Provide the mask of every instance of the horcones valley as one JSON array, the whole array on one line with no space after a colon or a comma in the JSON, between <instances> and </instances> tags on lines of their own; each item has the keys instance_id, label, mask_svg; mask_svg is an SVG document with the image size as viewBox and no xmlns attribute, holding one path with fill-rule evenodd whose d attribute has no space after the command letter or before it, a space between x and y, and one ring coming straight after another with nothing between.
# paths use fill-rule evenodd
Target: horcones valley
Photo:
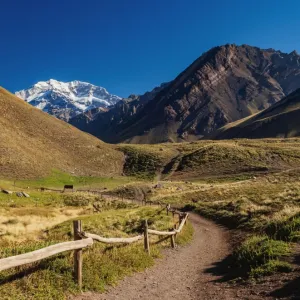
<instances>
[{"instance_id":1,"label":"horcones valley","mask_svg":"<svg viewBox=\"0 0 300 300\"><path fill-rule=\"evenodd\" d=\"M125 98L110 94L105 88L79 81L63 82L53 79L39 82L15 93L0 87L0 300L55 299L89 300L102 299L250 299L300 299L300 55L295 51L287 53L272 49L262 49L247 45L227 44L209 49L171 81L163 83L143 95L131 95Z\"/></svg>"}]
</instances>

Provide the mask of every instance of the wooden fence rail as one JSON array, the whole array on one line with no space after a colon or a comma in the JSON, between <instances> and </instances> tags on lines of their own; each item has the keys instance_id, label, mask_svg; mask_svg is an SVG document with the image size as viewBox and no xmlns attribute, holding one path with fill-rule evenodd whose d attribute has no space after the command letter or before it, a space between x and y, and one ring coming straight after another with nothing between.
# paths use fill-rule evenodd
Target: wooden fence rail
<instances>
[{"instance_id":1,"label":"wooden fence rail","mask_svg":"<svg viewBox=\"0 0 300 300\"><path fill-rule=\"evenodd\" d=\"M136 242L143 239L143 235L139 235L134 237L126 238L108 238L102 237L98 235L84 232L82 232L79 234L83 237L87 238L91 238L94 240L107 244L112 244L119 243L128 244Z\"/></svg>"},{"instance_id":2,"label":"wooden fence rail","mask_svg":"<svg viewBox=\"0 0 300 300\"><path fill-rule=\"evenodd\" d=\"M178 229L175 229L175 228L171 231L160 231L149 229L148 230L149 233L154 235L165 236L170 235L175 235L181 232L183 227L184 226L189 215L188 212L182 220L180 224Z\"/></svg>"},{"instance_id":3,"label":"wooden fence rail","mask_svg":"<svg viewBox=\"0 0 300 300\"><path fill-rule=\"evenodd\" d=\"M76 241L65 242L57 244L27 253L6 258L0 259L0 271L27 264L33 263L43 259L48 258L57 254L67 251L75 250L84 248L93 245L93 241L92 237L87 239L84 239Z\"/></svg>"}]
</instances>

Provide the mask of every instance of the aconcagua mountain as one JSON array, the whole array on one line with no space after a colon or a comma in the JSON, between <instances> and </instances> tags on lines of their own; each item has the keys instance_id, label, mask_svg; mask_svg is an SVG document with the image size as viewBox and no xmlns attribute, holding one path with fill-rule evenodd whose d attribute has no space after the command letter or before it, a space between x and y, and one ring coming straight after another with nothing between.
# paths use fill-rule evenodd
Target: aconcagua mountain
<instances>
[{"instance_id":1,"label":"aconcagua mountain","mask_svg":"<svg viewBox=\"0 0 300 300\"><path fill-rule=\"evenodd\" d=\"M22 90L15 93L15 95L23 99L30 104L42 110L63 120L67 121L79 114L96 108L105 108L115 104L122 99L117 96L109 94L105 88L93 85L89 83L79 81L63 82L51 79L48 81L43 81L39 82L28 89Z\"/></svg>"},{"instance_id":2,"label":"aconcagua mountain","mask_svg":"<svg viewBox=\"0 0 300 300\"><path fill-rule=\"evenodd\" d=\"M267 108L300 87L300 56L294 51L288 54L272 49L262 49L246 45L239 46L233 45L225 45L213 48L202 55L176 78L156 94L153 99L149 101L134 113L127 114L126 118L122 116L122 122L115 122L114 115L109 116L108 121L104 116L110 112L100 114L82 129L95 135L108 142L155 143L171 141L172 142L193 140L208 136L217 129L228 123L235 121ZM110 136L103 131L103 120L105 120L105 125L110 127Z\"/></svg>"}]
</instances>

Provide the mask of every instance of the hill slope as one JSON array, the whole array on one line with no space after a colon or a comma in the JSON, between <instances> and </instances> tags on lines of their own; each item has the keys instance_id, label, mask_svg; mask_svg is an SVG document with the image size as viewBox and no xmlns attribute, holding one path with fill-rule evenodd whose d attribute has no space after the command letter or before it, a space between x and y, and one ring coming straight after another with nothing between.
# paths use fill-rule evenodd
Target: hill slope
<instances>
[{"instance_id":1,"label":"hill slope","mask_svg":"<svg viewBox=\"0 0 300 300\"><path fill-rule=\"evenodd\" d=\"M245 138L260 138L283 137L295 137L300 135L300 88L285 98L273 105L269 108L255 115L238 121L227 125L217 131L214 136L216 139Z\"/></svg>"},{"instance_id":2,"label":"hill slope","mask_svg":"<svg viewBox=\"0 0 300 300\"><path fill-rule=\"evenodd\" d=\"M135 114L120 123L108 123L111 128L112 135L102 135L101 128L95 121L84 129L95 134L95 128L99 128L96 133L98 137L109 142L154 143L173 141L193 140L201 137L210 135L212 132L226 124L248 116L268 107L295 90L300 86L300 56L295 52L287 54L271 49L264 50L246 45L239 46L233 45L224 45L226 46L215 47L202 55L175 79L165 87L150 101Z\"/></svg>"},{"instance_id":3,"label":"hill slope","mask_svg":"<svg viewBox=\"0 0 300 300\"><path fill-rule=\"evenodd\" d=\"M1 87L0 90L0 176L12 178L29 178L42 176L50 173L52 169L57 169L78 175L96 175L94 176L121 174L123 166L123 154L94 137L82 132L68 124L61 121L33 107L10 93Z\"/></svg>"}]
</instances>

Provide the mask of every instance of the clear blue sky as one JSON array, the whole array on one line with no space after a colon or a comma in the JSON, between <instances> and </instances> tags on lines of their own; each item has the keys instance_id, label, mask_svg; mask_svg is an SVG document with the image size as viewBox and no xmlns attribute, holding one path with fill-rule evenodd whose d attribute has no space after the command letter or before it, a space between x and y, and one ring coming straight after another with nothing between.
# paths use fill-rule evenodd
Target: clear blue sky
<instances>
[{"instance_id":1,"label":"clear blue sky","mask_svg":"<svg viewBox=\"0 0 300 300\"><path fill-rule=\"evenodd\" d=\"M300 1L296 0L281 1L277 0L139 0L53 0L49 1L33 0L10 0L1 2L0 32L1 36L0 51L0 85L13 92L30 86L39 81L52 78L64 81L81 80L105 87L112 93L122 96L127 96L132 93L142 93L161 83L172 79L205 51L214 46L229 43L248 44L265 48L273 48L288 52L300 49L300 16Z\"/></svg>"}]
</instances>

